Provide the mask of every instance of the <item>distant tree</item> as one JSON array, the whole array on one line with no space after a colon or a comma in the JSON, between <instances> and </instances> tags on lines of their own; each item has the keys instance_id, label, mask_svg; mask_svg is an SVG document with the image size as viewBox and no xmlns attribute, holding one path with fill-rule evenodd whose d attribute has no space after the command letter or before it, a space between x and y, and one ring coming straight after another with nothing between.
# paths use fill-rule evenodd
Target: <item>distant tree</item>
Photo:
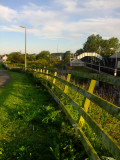
<instances>
[{"instance_id":1,"label":"distant tree","mask_svg":"<svg viewBox=\"0 0 120 160\"><path fill-rule=\"evenodd\" d=\"M41 51L36 57L37 61L39 59L47 59L45 60L50 61L50 52L48 51Z\"/></svg>"},{"instance_id":2,"label":"distant tree","mask_svg":"<svg viewBox=\"0 0 120 160\"><path fill-rule=\"evenodd\" d=\"M114 37L111 38L107 40L102 39L102 38L99 34L97 35L93 35L95 34L92 35L88 37L86 43L85 41L84 46L83 48L84 52L95 52L105 57L111 56L113 54L117 51L120 47L119 39Z\"/></svg>"},{"instance_id":3,"label":"distant tree","mask_svg":"<svg viewBox=\"0 0 120 160\"><path fill-rule=\"evenodd\" d=\"M71 53L70 51L66 51L63 55L63 59L65 63L65 64L69 64L70 63L70 59Z\"/></svg>"},{"instance_id":4,"label":"distant tree","mask_svg":"<svg viewBox=\"0 0 120 160\"><path fill-rule=\"evenodd\" d=\"M25 56L19 52L13 52L9 54L8 57L8 61L11 61L11 63L24 63L25 61Z\"/></svg>"},{"instance_id":5,"label":"distant tree","mask_svg":"<svg viewBox=\"0 0 120 160\"><path fill-rule=\"evenodd\" d=\"M88 37L86 42L84 43L84 47L83 48L84 52L98 52L96 53L100 52L99 47L101 46L102 38L99 34L97 35L92 34L92 35Z\"/></svg>"},{"instance_id":6,"label":"distant tree","mask_svg":"<svg viewBox=\"0 0 120 160\"><path fill-rule=\"evenodd\" d=\"M119 39L114 37L111 38L107 40L102 40L101 49L101 55L105 57L108 57L116 53L116 52L120 47Z\"/></svg>"},{"instance_id":7,"label":"distant tree","mask_svg":"<svg viewBox=\"0 0 120 160\"><path fill-rule=\"evenodd\" d=\"M85 51L82 49L80 49L76 51L74 55L77 56L83 53Z\"/></svg>"},{"instance_id":8,"label":"distant tree","mask_svg":"<svg viewBox=\"0 0 120 160\"><path fill-rule=\"evenodd\" d=\"M51 54L50 57L50 66L54 66L58 61L57 57L53 54Z\"/></svg>"},{"instance_id":9,"label":"distant tree","mask_svg":"<svg viewBox=\"0 0 120 160\"><path fill-rule=\"evenodd\" d=\"M30 61L35 61L36 59L36 55L34 54L27 54L27 59Z\"/></svg>"},{"instance_id":10,"label":"distant tree","mask_svg":"<svg viewBox=\"0 0 120 160\"><path fill-rule=\"evenodd\" d=\"M46 66L48 66L48 64L47 60L43 59L39 59L35 61L29 61L28 64L30 67L41 68L42 66L42 68Z\"/></svg>"}]
</instances>

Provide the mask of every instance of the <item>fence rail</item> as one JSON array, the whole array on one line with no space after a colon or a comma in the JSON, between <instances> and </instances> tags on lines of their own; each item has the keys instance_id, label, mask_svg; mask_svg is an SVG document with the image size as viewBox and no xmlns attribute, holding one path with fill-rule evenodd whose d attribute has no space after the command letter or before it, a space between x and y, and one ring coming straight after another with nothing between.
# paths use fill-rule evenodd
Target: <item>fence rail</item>
<instances>
[{"instance_id":1,"label":"fence rail","mask_svg":"<svg viewBox=\"0 0 120 160\"><path fill-rule=\"evenodd\" d=\"M41 81L41 82L48 90L55 100L62 108L72 125L79 133L81 137L81 140L91 160L100 160L100 159L97 153L86 136L82 129L85 121L100 138L104 145L106 147L116 160L120 160L120 147L117 143L101 126L87 113L89 105L91 101L99 106L107 112L113 116L120 120L120 107L117 106L93 94L93 92L95 85L96 81L95 79L107 82L109 81L111 83L120 86L120 80L118 83L117 80L119 78L115 77L109 76L102 78L96 74L89 74L85 73L81 75L80 73L75 75L82 77L91 79L91 82L88 91L85 90L78 87L74 85L70 82L70 76L72 72L62 71L56 70L53 75L49 73L50 71L43 69L34 69L34 75L39 77ZM71 103L74 109L78 111L78 115L79 117L76 121L73 117L72 113L66 107L62 102L60 98L54 93L55 89L57 89L64 97L66 99ZM85 97L86 99L84 103L83 108L79 105L72 99L70 97L67 93L68 87L71 88L79 93ZM57 73L63 73L68 74L67 79L68 80L63 80L63 79L57 76ZM56 80L65 85L64 91L61 90L56 84ZM75 72L72 73L75 74ZM52 81L49 80L53 79L52 80Z\"/></svg>"},{"instance_id":2,"label":"fence rail","mask_svg":"<svg viewBox=\"0 0 120 160\"><path fill-rule=\"evenodd\" d=\"M114 68L113 68L105 66L101 66L100 63L98 64L91 63L85 62L85 67L89 67L88 68L96 71L100 73L101 72L103 72L107 74L118 76L120 76L120 69L116 68L118 69Z\"/></svg>"}]
</instances>

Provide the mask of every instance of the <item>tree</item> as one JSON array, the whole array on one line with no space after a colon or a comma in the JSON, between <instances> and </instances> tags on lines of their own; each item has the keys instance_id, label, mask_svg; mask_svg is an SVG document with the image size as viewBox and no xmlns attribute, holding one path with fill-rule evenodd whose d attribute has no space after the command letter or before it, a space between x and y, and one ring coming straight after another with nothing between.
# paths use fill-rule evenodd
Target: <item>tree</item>
<instances>
[{"instance_id":1,"label":"tree","mask_svg":"<svg viewBox=\"0 0 120 160\"><path fill-rule=\"evenodd\" d=\"M11 63L24 63L25 61L25 56L19 52L13 52L9 54L8 57L8 61L11 61Z\"/></svg>"},{"instance_id":2,"label":"tree","mask_svg":"<svg viewBox=\"0 0 120 160\"><path fill-rule=\"evenodd\" d=\"M102 44L101 45L102 48L101 53L102 56L107 57L112 55L115 54L118 49L119 49L120 45L118 38L113 37L107 40L102 40Z\"/></svg>"},{"instance_id":3,"label":"tree","mask_svg":"<svg viewBox=\"0 0 120 160\"><path fill-rule=\"evenodd\" d=\"M48 51L41 51L36 57L37 61L39 59L47 59L45 60L50 61L50 52Z\"/></svg>"},{"instance_id":4,"label":"tree","mask_svg":"<svg viewBox=\"0 0 120 160\"><path fill-rule=\"evenodd\" d=\"M85 51L82 49L80 49L75 52L75 56L77 56L83 53Z\"/></svg>"},{"instance_id":5,"label":"tree","mask_svg":"<svg viewBox=\"0 0 120 160\"><path fill-rule=\"evenodd\" d=\"M63 59L65 63L65 64L69 64L70 63L70 59L71 53L70 51L66 51L63 55Z\"/></svg>"},{"instance_id":6,"label":"tree","mask_svg":"<svg viewBox=\"0 0 120 160\"><path fill-rule=\"evenodd\" d=\"M84 52L94 52L98 53L99 51L99 47L101 46L102 38L99 34L95 36L93 33L92 35L87 38L87 43L86 41L83 48Z\"/></svg>"},{"instance_id":7,"label":"tree","mask_svg":"<svg viewBox=\"0 0 120 160\"><path fill-rule=\"evenodd\" d=\"M36 55L34 54L27 54L27 59L30 61L35 61L36 59Z\"/></svg>"},{"instance_id":8,"label":"tree","mask_svg":"<svg viewBox=\"0 0 120 160\"><path fill-rule=\"evenodd\" d=\"M51 54L50 57L50 66L54 66L58 61L57 57L53 54Z\"/></svg>"},{"instance_id":9,"label":"tree","mask_svg":"<svg viewBox=\"0 0 120 160\"><path fill-rule=\"evenodd\" d=\"M115 53L119 48L120 46L119 39L114 37L111 38L107 40L102 39L102 38L99 34L97 35L93 35L95 34L92 35L88 37L86 42L85 43L83 48L84 52L95 52L105 57L108 57Z\"/></svg>"}]
</instances>

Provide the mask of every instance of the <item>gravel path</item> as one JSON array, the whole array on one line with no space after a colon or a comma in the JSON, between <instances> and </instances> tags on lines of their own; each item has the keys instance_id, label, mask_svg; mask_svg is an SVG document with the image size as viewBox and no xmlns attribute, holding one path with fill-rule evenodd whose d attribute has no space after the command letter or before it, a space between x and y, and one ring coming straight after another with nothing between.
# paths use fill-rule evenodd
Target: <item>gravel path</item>
<instances>
[{"instance_id":1,"label":"gravel path","mask_svg":"<svg viewBox=\"0 0 120 160\"><path fill-rule=\"evenodd\" d=\"M6 85L9 81L10 80L10 76L6 73L4 71L0 70L0 88Z\"/></svg>"}]
</instances>

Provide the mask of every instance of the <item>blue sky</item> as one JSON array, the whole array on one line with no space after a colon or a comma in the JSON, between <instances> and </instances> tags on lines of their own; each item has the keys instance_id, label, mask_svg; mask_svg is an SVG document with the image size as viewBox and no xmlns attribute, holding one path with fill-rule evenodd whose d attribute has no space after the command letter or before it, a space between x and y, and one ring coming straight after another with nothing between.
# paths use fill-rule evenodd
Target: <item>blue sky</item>
<instances>
[{"instance_id":1,"label":"blue sky","mask_svg":"<svg viewBox=\"0 0 120 160\"><path fill-rule=\"evenodd\" d=\"M64 52L68 50L74 53L77 50L83 47L83 45L86 41L88 36L92 34L99 34L105 39L112 37L116 37L120 39L120 0L0 0L0 54L6 54L10 53L14 51L20 51L24 54L24 29L19 27L19 25L27 26L27 53L38 53L44 50L48 50L53 53L54 52Z\"/></svg>"}]
</instances>

